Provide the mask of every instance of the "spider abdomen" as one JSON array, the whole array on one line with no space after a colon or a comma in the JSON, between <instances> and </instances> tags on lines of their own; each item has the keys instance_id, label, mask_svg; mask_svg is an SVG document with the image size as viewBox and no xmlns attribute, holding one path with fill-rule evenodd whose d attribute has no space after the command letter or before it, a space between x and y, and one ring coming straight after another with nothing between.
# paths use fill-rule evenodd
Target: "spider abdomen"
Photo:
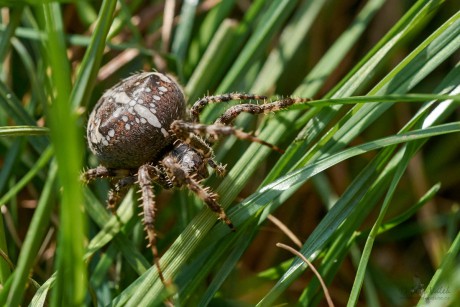
<instances>
[{"instance_id":1,"label":"spider abdomen","mask_svg":"<svg viewBox=\"0 0 460 307\"><path fill-rule=\"evenodd\" d=\"M98 158L103 166L114 168L136 168L145 163L155 161L164 150L174 141L169 131L171 123L175 120L185 118L185 101L184 96L178 84L170 78L160 73L154 72L144 72L124 79L105 93L98 102L90 115L87 128L87 136L90 149Z\"/></svg>"}]
</instances>

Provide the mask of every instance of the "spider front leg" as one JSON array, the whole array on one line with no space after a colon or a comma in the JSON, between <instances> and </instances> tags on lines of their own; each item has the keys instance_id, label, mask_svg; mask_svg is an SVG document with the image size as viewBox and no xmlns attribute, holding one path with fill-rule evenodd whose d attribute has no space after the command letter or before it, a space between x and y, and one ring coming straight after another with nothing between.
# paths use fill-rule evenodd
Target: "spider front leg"
<instances>
[{"instance_id":1,"label":"spider front leg","mask_svg":"<svg viewBox=\"0 0 460 307\"><path fill-rule=\"evenodd\" d=\"M259 105L253 104L242 104L233 106L226 110L226 112L215 121L215 124L230 125L236 117L243 112L254 114L265 114L271 112L275 112L286 108L296 103L300 103L312 100L308 98L293 98L289 97L280 100L269 103Z\"/></svg>"},{"instance_id":2,"label":"spider front leg","mask_svg":"<svg viewBox=\"0 0 460 307\"><path fill-rule=\"evenodd\" d=\"M236 137L243 140L247 140L253 142L259 143L281 153L285 153L282 149L274 145L269 143L241 130L236 129L230 126L226 126L221 124L217 124L207 125L196 123L191 123L179 120L177 120L172 123L171 128L173 132L177 135L182 135L183 137L196 134L214 138L215 139L219 136L223 135L224 136L234 135Z\"/></svg>"},{"instance_id":3,"label":"spider front leg","mask_svg":"<svg viewBox=\"0 0 460 307\"><path fill-rule=\"evenodd\" d=\"M130 174L130 170L126 169L113 169L105 167L106 166L99 165L98 167L91 169L89 169L82 174L81 175L81 180L85 183L87 184L96 179L103 178L125 177L129 175Z\"/></svg>"},{"instance_id":4,"label":"spider front leg","mask_svg":"<svg viewBox=\"0 0 460 307\"><path fill-rule=\"evenodd\" d=\"M171 180L177 187L181 187L185 186L198 196L199 198L203 200L210 209L217 214L219 219L223 221L232 231L235 231L233 224L226 214L224 210L221 206L217 201L217 195L211 191L209 187L203 187L198 180L195 179L196 175L191 175L186 173L178 162L171 156L168 156L161 160L166 172L171 179Z\"/></svg>"},{"instance_id":5,"label":"spider front leg","mask_svg":"<svg viewBox=\"0 0 460 307\"><path fill-rule=\"evenodd\" d=\"M116 205L118 204L120 199L124 197L128 190L131 185L135 182L136 178L131 175L131 171L127 169L111 169L101 165L99 166L88 170L81 175L81 180L87 184L92 181L99 178L108 178L112 181L117 180L115 179L120 178L115 184L111 184L111 188L109 191L108 196L107 207L114 213Z\"/></svg>"},{"instance_id":6,"label":"spider front leg","mask_svg":"<svg viewBox=\"0 0 460 307\"><path fill-rule=\"evenodd\" d=\"M252 99L257 100L264 100L268 98L265 96L248 94L240 93L228 93L230 94L225 94L213 96L206 96L195 102L190 111L190 115L192 122L199 122L199 116L201 112L208 104L212 103L227 102L233 100L248 100Z\"/></svg>"},{"instance_id":7,"label":"spider front leg","mask_svg":"<svg viewBox=\"0 0 460 307\"><path fill-rule=\"evenodd\" d=\"M140 187L141 196L142 200L143 214L144 216L143 221L148 238L148 247L151 248L154 259L155 264L157 268L160 279L166 285L159 261L159 255L158 250L156 244L156 234L154 225L155 217L155 201L153 189L152 179L158 180L158 176L154 167L148 164L145 164L139 167L138 174L138 183Z\"/></svg>"},{"instance_id":8,"label":"spider front leg","mask_svg":"<svg viewBox=\"0 0 460 307\"><path fill-rule=\"evenodd\" d=\"M115 184L111 184L111 189L109 190L107 207L113 212L111 213L115 213L115 209L117 205L120 201L127 193L129 189L136 181L136 176L130 176L119 179Z\"/></svg>"}]
</instances>

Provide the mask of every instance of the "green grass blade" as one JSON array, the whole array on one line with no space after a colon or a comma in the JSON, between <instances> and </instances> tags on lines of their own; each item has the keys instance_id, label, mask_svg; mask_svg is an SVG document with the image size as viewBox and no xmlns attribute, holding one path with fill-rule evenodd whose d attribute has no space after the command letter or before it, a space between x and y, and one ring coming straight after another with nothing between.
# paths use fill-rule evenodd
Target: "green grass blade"
<instances>
[{"instance_id":1,"label":"green grass blade","mask_svg":"<svg viewBox=\"0 0 460 307\"><path fill-rule=\"evenodd\" d=\"M57 168L55 163L53 163L49 170L48 179L44 188L35 213L31 223L19 257L12 284L6 304L8 306L19 306L23 298L23 294L26 288L26 283L34 261L44 237L50 220L52 211L55 204L52 199L52 193L55 187Z\"/></svg>"},{"instance_id":2,"label":"green grass blade","mask_svg":"<svg viewBox=\"0 0 460 307\"><path fill-rule=\"evenodd\" d=\"M191 39L192 33L198 1L189 0L184 2L184 4L181 9L180 22L176 29L176 35L174 36L174 40L172 44L172 52L176 57L179 64L179 74L182 75L183 68L183 64L189 45Z\"/></svg>"},{"instance_id":3,"label":"green grass blade","mask_svg":"<svg viewBox=\"0 0 460 307\"><path fill-rule=\"evenodd\" d=\"M97 23L89 45L81 64L70 98L73 108L80 106L87 106L93 89L100 66L104 49L106 46L106 41L113 19L114 12L117 1L115 0L103 0Z\"/></svg>"},{"instance_id":4,"label":"green grass blade","mask_svg":"<svg viewBox=\"0 0 460 307\"><path fill-rule=\"evenodd\" d=\"M378 234L379 230L395 192L396 188L402 177L408 165L412 155L407 147L403 149L404 153L399 162L392 181L386 195L379 214L369 234L362 254L360 260L354 283L350 295L347 306L356 306L361 288L364 281L367 266L375 239Z\"/></svg>"},{"instance_id":5,"label":"green grass blade","mask_svg":"<svg viewBox=\"0 0 460 307\"><path fill-rule=\"evenodd\" d=\"M258 22L259 26L248 42L246 42L243 49L225 78L222 82L217 90L218 94L241 89L241 82L244 78L244 74L253 62L255 57L261 54L264 48L269 42L270 37L280 28L282 24L287 18L294 8L295 2L284 0L279 0L281 1L272 2Z\"/></svg>"},{"instance_id":6,"label":"green grass blade","mask_svg":"<svg viewBox=\"0 0 460 307\"><path fill-rule=\"evenodd\" d=\"M3 34L0 38L0 63L0 67L2 67L6 56L10 47L10 41L13 36L15 31L19 25L23 11L24 7L19 5L17 8L12 8L10 11L10 21L5 29Z\"/></svg>"},{"instance_id":7,"label":"green grass blade","mask_svg":"<svg viewBox=\"0 0 460 307\"><path fill-rule=\"evenodd\" d=\"M423 294L418 303L417 306L426 306L427 302L433 301L436 302L440 301L444 304L445 303L454 305L458 303L459 298L458 293L458 287L451 287L450 284L458 286L458 279L454 280L459 276L455 274L459 272L458 263L458 256L460 252L460 233L458 233L455 239L452 243L443 260L440 266L436 271L428 285L424 290Z\"/></svg>"},{"instance_id":8,"label":"green grass blade","mask_svg":"<svg viewBox=\"0 0 460 307\"><path fill-rule=\"evenodd\" d=\"M84 242L86 235L86 221L81 208L83 198L79 176L82 165L83 142L82 133L78 127L78 120L70 100L71 85L70 80L70 67L67 57L62 19L60 8L57 3L42 5L44 21L48 36L48 40L46 46L51 73L53 89L55 94L48 111L50 123L50 134L53 144L58 166L58 177L63 189L60 215L61 227L58 242L58 252L56 288L53 292L52 305L82 305L86 297L86 266L83 261L84 247Z\"/></svg>"},{"instance_id":9,"label":"green grass blade","mask_svg":"<svg viewBox=\"0 0 460 307\"><path fill-rule=\"evenodd\" d=\"M280 76L283 71L285 71L288 62L292 59L294 55L299 49L304 38L310 30L313 23L326 1L313 1L304 1L300 7L296 11L289 23L284 29L281 35L279 44L277 48L273 50L265 62L259 73L254 83L251 87L251 92L258 93L264 93L273 86Z\"/></svg>"},{"instance_id":10,"label":"green grass blade","mask_svg":"<svg viewBox=\"0 0 460 307\"><path fill-rule=\"evenodd\" d=\"M45 167L46 167L48 163L53 156L54 152L51 148L47 148L42 154L40 158L24 177L22 177L20 181L6 193L0 198L0 204L3 204L9 201L20 191L21 191L30 180L37 175L37 173Z\"/></svg>"},{"instance_id":11,"label":"green grass blade","mask_svg":"<svg viewBox=\"0 0 460 307\"><path fill-rule=\"evenodd\" d=\"M26 136L42 135L46 135L49 133L49 129L45 127L29 126L7 126L3 127L0 127L0 137Z\"/></svg>"}]
</instances>

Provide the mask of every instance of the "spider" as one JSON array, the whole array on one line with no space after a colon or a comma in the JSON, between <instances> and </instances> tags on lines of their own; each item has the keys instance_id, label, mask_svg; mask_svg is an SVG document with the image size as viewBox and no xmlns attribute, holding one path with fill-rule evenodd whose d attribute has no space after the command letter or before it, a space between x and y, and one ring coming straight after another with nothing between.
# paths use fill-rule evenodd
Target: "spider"
<instances>
[{"instance_id":1,"label":"spider","mask_svg":"<svg viewBox=\"0 0 460 307\"><path fill-rule=\"evenodd\" d=\"M155 196L153 190L153 182L166 189L185 187L196 194L230 229L235 230L234 226L217 200L217 195L200 182L209 176L207 165L221 176L225 175L225 167L214 160L213 151L210 146L220 136L234 135L238 138L260 143L281 152L279 148L243 131L232 128L231 123L242 112L258 114L281 110L295 103L308 101L303 98L286 98L273 102L259 105L253 104L240 104L229 108L211 125L199 124L199 114L209 104L237 100L266 100L265 96L237 93L203 97L194 103L187 115L184 95L179 85L169 76L156 72L143 72L131 76L123 80L104 93L97 103L89 117L87 128L87 138L90 150L98 158L100 165L83 173L82 178L86 183L98 178L109 178L111 185L108 197L108 207L113 210L119 201L133 184L139 184L143 210L143 223L147 232L148 244L152 251L160 279L164 282L159 262L154 224L155 216Z\"/></svg>"}]
</instances>

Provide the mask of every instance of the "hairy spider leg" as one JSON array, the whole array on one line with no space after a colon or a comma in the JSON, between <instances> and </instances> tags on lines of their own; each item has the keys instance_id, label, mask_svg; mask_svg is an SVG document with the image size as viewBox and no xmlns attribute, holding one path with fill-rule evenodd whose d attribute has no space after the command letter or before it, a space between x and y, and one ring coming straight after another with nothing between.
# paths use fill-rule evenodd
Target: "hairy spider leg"
<instances>
[{"instance_id":1,"label":"hairy spider leg","mask_svg":"<svg viewBox=\"0 0 460 307\"><path fill-rule=\"evenodd\" d=\"M111 188L108 195L107 207L114 213L115 212L115 208L119 201L127 192L130 186L135 183L135 176L130 175L132 171L128 169L113 169L100 165L98 167L88 170L81 175L81 179L86 183L88 183L96 179L101 178L109 178L111 182ZM118 181L114 184L112 183L118 179Z\"/></svg>"},{"instance_id":2,"label":"hairy spider leg","mask_svg":"<svg viewBox=\"0 0 460 307\"><path fill-rule=\"evenodd\" d=\"M111 213L115 213L116 206L118 205L120 201L127 193L129 189L132 185L136 183L137 177L135 176L127 176L129 177L124 177L120 179L114 184L111 181L111 188L108 193L108 202L107 207L113 212Z\"/></svg>"},{"instance_id":3,"label":"hairy spider leg","mask_svg":"<svg viewBox=\"0 0 460 307\"><path fill-rule=\"evenodd\" d=\"M232 231L235 231L233 224L226 214L224 210L221 205L217 201L217 194L213 193L209 187L203 187L197 179L195 174L190 175L185 172L181 167L181 166L175 158L170 156L166 156L161 162L164 167L166 172L175 186L179 187L183 187L185 186L198 196L199 198L203 200L210 209L217 214L219 219L223 221Z\"/></svg>"},{"instance_id":4,"label":"hairy spider leg","mask_svg":"<svg viewBox=\"0 0 460 307\"><path fill-rule=\"evenodd\" d=\"M155 196L153 191L153 187L152 180L158 180L158 176L154 167L149 164L145 164L140 166L138 172L138 183L140 187L141 196L142 200L143 214L143 222L145 229L147 233L148 242L148 246L151 250L154 258L154 262L158 272L160 280L166 285L164 276L161 269L158 250L156 244L156 234L154 225L155 219Z\"/></svg>"},{"instance_id":5,"label":"hairy spider leg","mask_svg":"<svg viewBox=\"0 0 460 307\"><path fill-rule=\"evenodd\" d=\"M127 169L113 169L105 167L105 166L100 165L95 168L91 169L89 169L82 174L81 176L81 180L87 184L88 183L96 179L101 178L113 178L117 177L120 178L129 176L131 172L131 170Z\"/></svg>"},{"instance_id":6,"label":"hairy spider leg","mask_svg":"<svg viewBox=\"0 0 460 307\"><path fill-rule=\"evenodd\" d=\"M214 124L208 125L196 123L192 123L179 120L177 120L172 123L171 128L176 135L181 134L187 134L191 135L195 134L204 135L208 137L216 138L221 135L226 136L233 135L238 138L243 140L247 140L253 142L259 143L281 153L285 153L282 149L276 146L258 138L251 134L235 128L231 126L227 126L222 124Z\"/></svg>"},{"instance_id":7,"label":"hairy spider leg","mask_svg":"<svg viewBox=\"0 0 460 307\"><path fill-rule=\"evenodd\" d=\"M233 106L226 110L224 114L219 117L215 122L215 124L230 125L234 120L237 116L243 112L254 114L260 114L264 113L275 112L286 108L296 103L300 103L312 100L308 98L294 98L288 97L276 101L259 105L255 104L241 104Z\"/></svg>"},{"instance_id":8,"label":"hairy spider leg","mask_svg":"<svg viewBox=\"0 0 460 307\"><path fill-rule=\"evenodd\" d=\"M249 94L241 93L229 93L227 94L218 95L212 96L206 96L202 98L195 102L190 110L190 115L192 122L199 122L199 116L202 111L207 105L211 103L215 103L226 102L234 100L248 100L252 99L257 100L264 100L268 98L265 96Z\"/></svg>"},{"instance_id":9,"label":"hairy spider leg","mask_svg":"<svg viewBox=\"0 0 460 307\"><path fill-rule=\"evenodd\" d=\"M190 132L194 132L186 129L182 129L179 123L187 123L181 120L177 120L171 124L171 129L178 139L184 143L188 144L194 149L200 153L208 165L215 170L217 175L221 176L221 177L225 175L226 170L224 165L216 163L213 159L214 152L210 146L206 142L196 135ZM174 123L179 122L176 124Z\"/></svg>"}]
</instances>

